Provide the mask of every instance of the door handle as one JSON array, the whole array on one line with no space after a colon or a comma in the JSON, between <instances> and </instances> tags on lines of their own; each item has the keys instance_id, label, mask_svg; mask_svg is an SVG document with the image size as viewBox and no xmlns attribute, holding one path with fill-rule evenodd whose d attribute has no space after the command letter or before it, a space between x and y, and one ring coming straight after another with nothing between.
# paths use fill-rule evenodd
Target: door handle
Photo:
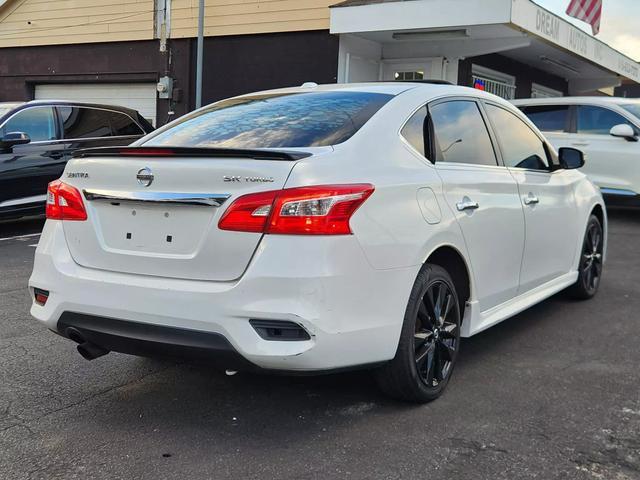
<instances>
[{"instance_id":1,"label":"door handle","mask_svg":"<svg viewBox=\"0 0 640 480\"><path fill-rule=\"evenodd\" d=\"M529 193L527 197L524 198L524 204L527 205L534 205L539 203L539 198L532 193Z\"/></svg>"},{"instance_id":2,"label":"door handle","mask_svg":"<svg viewBox=\"0 0 640 480\"><path fill-rule=\"evenodd\" d=\"M455 204L458 211L475 210L479 208L479 204L478 203L471 200L467 197L464 197L462 201Z\"/></svg>"},{"instance_id":3,"label":"door handle","mask_svg":"<svg viewBox=\"0 0 640 480\"><path fill-rule=\"evenodd\" d=\"M588 146L589 144L589 142L573 142L572 145L575 146L579 147L582 146Z\"/></svg>"}]
</instances>

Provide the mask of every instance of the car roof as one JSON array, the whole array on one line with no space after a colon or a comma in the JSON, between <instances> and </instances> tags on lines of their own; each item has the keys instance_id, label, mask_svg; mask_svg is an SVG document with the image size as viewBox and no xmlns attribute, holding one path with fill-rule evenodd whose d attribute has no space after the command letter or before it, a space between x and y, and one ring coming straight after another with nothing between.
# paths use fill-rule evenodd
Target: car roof
<instances>
[{"instance_id":1,"label":"car roof","mask_svg":"<svg viewBox=\"0 0 640 480\"><path fill-rule=\"evenodd\" d=\"M512 103L517 106L530 105L554 105L558 104L565 105L588 104L595 105L610 105L633 104L640 104L640 99L621 97L595 96L569 96L567 97L536 98L512 100Z\"/></svg>"},{"instance_id":2,"label":"car roof","mask_svg":"<svg viewBox=\"0 0 640 480\"><path fill-rule=\"evenodd\" d=\"M480 90L438 81L419 81L415 82L393 81L384 81L380 82L324 84L306 83L301 86L253 92L236 98L275 94L285 94L307 92L335 92L339 91L350 92L381 93L396 96L408 91L421 90L424 94L424 99L435 98L443 96L453 96L460 95L465 96L472 95L476 97L489 99L503 103L508 103L501 98L489 93Z\"/></svg>"},{"instance_id":3,"label":"car roof","mask_svg":"<svg viewBox=\"0 0 640 480\"><path fill-rule=\"evenodd\" d=\"M68 106L80 106L107 109L125 112L130 114L136 112L134 113L138 113L136 110L118 105L106 104L83 102L67 100L60 100L53 99L49 100L34 100L26 102L22 105L26 106L43 105Z\"/></svg>"}]
</instances>

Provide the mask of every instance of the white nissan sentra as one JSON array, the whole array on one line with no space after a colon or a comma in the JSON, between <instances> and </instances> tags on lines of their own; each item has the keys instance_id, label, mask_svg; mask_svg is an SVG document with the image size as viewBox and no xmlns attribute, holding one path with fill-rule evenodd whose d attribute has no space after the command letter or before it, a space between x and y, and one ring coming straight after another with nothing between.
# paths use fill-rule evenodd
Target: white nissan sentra
<instances>
[{"instance_id":1,"label":"white nissan sentra","mask_svg":"<svg viewBox=\"0 0 640 480\"><path fill-rule=\"evenodd\" d=\"M452 375L462 338L474 335L562 290L586 300L598 290L605 256L607 220L600 191L578 170L584 161L580 151L568 148L556 152L527 118L508 102L479 90L434 83L378 83L303 87L257 93L215 103L183 117L127 147L85 150L68 163L61 179L48 185L47 217L29 283L34 302L30 312L49 329L78 343L78 351L89 360L113 351L146 356L163 355L206 360L225 370L325 372L358 367L374 368L382 389L392 396L420 403L439 397Z\"/></svg>"}]
</instances>

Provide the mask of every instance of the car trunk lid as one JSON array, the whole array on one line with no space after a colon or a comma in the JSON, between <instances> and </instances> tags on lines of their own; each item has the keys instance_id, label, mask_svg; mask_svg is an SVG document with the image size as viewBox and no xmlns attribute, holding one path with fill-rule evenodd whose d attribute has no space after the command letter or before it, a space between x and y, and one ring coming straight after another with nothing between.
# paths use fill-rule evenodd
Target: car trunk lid
<instances>
[{"instance_id":1,"label":"car trunk lid","mask_svg":"<svg viewBox=\"0 0 640 480\"><path fill-rule=\"evenodd\" d=\"M237 197L247 193L282 189L296 161L310 154L301 152L263 151L212 149L173 149L135 147L115 149L98 149L82 152L67 164L62 180L82 191L88 218L87 222L64 221L64 232L74 262L86 267L127 273L197 280L230 281L239 278L247 267L262 237L261 233L223 231L218 228L218 222L223 212Z\"/></svg>"}]
</instances>

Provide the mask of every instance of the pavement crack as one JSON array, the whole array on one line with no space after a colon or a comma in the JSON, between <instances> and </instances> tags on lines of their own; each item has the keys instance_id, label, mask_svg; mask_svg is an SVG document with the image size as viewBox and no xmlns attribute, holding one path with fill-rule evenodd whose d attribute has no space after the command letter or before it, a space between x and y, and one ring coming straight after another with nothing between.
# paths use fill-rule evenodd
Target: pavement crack
<instances>
[{"instance_id":1,"label":"pavement crack","mask_svg":"<svg viewBox=\"0 0 640 480\"><path fill-rule=\"evenodd\" d=\"M469 450L475 453L487 452L502 453L506 454L509 453L508 450L499 447L491 443L487 444L474 440L451 437L450 436L449 441L453 443L454 448Z\"/></svg>"},{"instance_id":2,"label":"pavement crack","mask_svg":"<svg viewBox=\"0 0 640 480\"><path fill-rule=\"evenodd\" d=\"M147 374L137 379L113 386L95 393L89 396L72 403L60 407L50 411L40 416L29 419L29 423L37 422L43 419L55 414L83 404L109 393L117 390L126 386L141 382L147 378L170 369L171 367L167 367L167 368L154 371Z\"/></svg>"}]
</instances>

